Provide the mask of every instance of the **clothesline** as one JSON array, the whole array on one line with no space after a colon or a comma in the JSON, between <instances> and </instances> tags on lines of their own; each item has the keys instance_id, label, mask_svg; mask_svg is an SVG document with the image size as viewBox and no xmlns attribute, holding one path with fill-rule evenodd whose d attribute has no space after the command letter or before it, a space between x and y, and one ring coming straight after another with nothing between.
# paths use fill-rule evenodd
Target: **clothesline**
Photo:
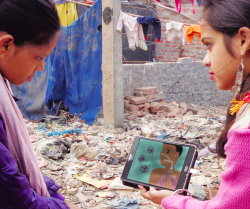
<instances>
[{"instance_id":1,"label":"clothesline","mask_svg":"<svg viewBox=\"0 0 250 209\"><path fill-rule=\"evenodd\" d=\"M85 3L84 3L72 0L66 0L64 1L75 3L77 4L86 6L90 7L93 6ZM164 8L169 9L169 10L177 12L173 9L169 8L157 3L158 4L154 3L155 5L160 6ZM138 15L129 13L122 12L128 15L130 15L136 17L142 17L142 15ZM182 13L181 14L191 19L192 20L193 20L200 24L198 21ZM162 19L158 19L162 22L169 22L167 23L172 22L167 20ZM182 23L185 25L190 26L190 24Z\"/></svg>"},{"instance_id":2,"label":"clothesline","mask_svg":"<svg viewBox=\"0 0 250 209\"><path fill-rule=\"evenodd\" d=\"M65 0L63 1L75 3L77 4L86 6L91 7L92 5L81 2L76 1L72 0Z\"/></svg>"}]
</instances>

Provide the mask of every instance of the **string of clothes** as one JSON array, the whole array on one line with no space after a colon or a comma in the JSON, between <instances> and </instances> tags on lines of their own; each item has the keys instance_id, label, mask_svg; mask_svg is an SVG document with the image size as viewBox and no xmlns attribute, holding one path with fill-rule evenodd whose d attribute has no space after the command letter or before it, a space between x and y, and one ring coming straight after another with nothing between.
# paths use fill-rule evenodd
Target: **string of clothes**
<instances>
[{"instance_id":1,"label":"string of clothes","mask_svg":"<svg viewBox=\"0 0 250 209\"><path fill-rule=\"evenodd\" d=\"M182 45L186 45L186 41L191 44L196 34L202 44L201 37L200 25L192 25L171 21L164 20L153 17L144 16L144 17L138 15L127 13L121 11L119 19L117 25L117 30L121 32L124 25L129 45L130 50L135 50L137 46L146 51L149 49L145 41L147 38L149 24L153 26L154 32L156 38L156 42L161 42L161 23L166 21L166 32L168 41L172 41L177 36L181 41ZM72 22L78 19L76 4L88 5L91 6L94 1L89 0L89 2L82 3L72 0L54 0L57 5L56 6L60 19L62 25L65 27L72 24Z\"/></svg>"},{"instance_id":2,"label":"string of clothes","mask_svg":"<svg viewBox=\"0 0 250 209\"><path fill-rule=\"evenodd\" d=\"M156 38L156 42L161 42L161 20L155 17L150 17L144 16L144 17L136 15L125 13L121 11L120 14L116 30L121 32L124 25L126 34L128 39L129 47L131 50L135 50L137 46L146 51L148 48L146 44L148 29L149 25L153 25L154 33ZM186 25L179 22L172 21L166 23L166 32L168 41L172 41L176 36L180 39L183 45L187 43L192 43L195 35L197 35L202 44L201 36L201 32L200 25Z\"/></svg>"}]
</instances>

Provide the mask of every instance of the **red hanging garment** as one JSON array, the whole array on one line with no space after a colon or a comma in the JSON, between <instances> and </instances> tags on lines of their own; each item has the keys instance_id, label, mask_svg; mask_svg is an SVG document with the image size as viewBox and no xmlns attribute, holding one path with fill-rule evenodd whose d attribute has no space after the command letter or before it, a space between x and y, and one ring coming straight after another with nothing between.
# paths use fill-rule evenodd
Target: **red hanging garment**
<instances>
[{"instance_id":1,"label":"red hanging garment","mask_svg":"<svg viewBox=\"0 0 250 209\"><path fill-rule=\"evenodd\" d=\"M182 12L181 11L181 0L175 0L176 4L176 8L178 13ZM193 8L193 14L195 14L194 4L194 0L191 0Z\"/></svg>"}]
</instances>

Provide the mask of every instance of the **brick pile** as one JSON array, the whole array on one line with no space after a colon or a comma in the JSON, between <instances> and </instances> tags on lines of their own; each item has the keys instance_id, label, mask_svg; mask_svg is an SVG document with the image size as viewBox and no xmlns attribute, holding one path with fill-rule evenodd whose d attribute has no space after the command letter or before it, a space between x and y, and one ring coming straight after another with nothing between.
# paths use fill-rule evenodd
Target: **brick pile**
<instances>
[{"instance_id":1,"label":"brick pile","mask_svg":"<svg viewBox=\"0 0 250 209\"><path fill-rule=\"evenodd\" d=\"M155 87L151 86L144 86L146 87L136 88L134 91L134 95L132 96L126 96L124 100L125 113L130 116L127 118L142 117L148 115L146 114L151 114L156 115L162 117L177 117L177 116L186 114L188 110L188 107L186 103L182 103L178 104L176 102L166 103L164 93L160 91Z\"/></svg>"}]
</instances>

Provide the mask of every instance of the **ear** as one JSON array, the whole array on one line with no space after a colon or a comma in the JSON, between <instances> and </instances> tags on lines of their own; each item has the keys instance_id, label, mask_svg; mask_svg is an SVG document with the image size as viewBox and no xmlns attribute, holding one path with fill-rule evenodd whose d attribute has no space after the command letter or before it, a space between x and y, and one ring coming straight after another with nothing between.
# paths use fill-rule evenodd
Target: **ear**
<instances>
[{"instance_id":1,"label":"ear","mask_svg":"<svg viewBox=\"0 0 250 209\"><path fill-rule=\"evenodd\" d=\"M239 38L241 42L240 53L241 56L244 57L248 51L249 49L250 51L250 28L246 27L242 27L242 29L241 27L238 33L239 37Z\"/></svg>"},{"instance_id":2,"label":"ear","mask_svg":"<svg viewBox=\"0 0 250 209\"><path fill-rule=\"evenodd\" d=\"M13 36L12 36L8 34L3 34L5 35L0 36L0 55L8 56L9 53L15 49L14 39Z\"/></svg>"}]
</instances>

